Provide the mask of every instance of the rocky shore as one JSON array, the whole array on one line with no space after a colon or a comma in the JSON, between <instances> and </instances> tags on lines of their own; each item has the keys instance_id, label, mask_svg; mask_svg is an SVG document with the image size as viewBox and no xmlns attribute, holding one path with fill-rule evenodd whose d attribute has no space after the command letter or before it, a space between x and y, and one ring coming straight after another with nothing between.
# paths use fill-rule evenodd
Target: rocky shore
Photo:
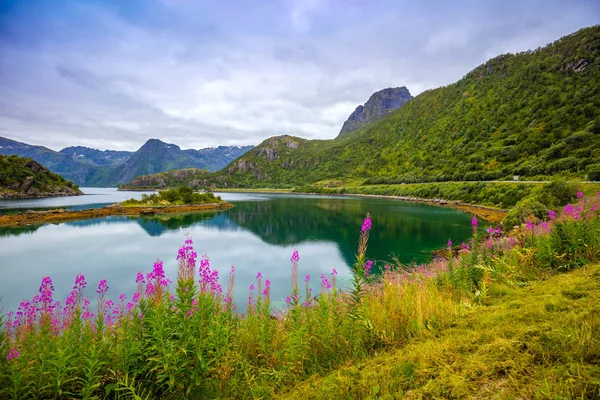
<instances>
[{"instance_id":1,"label":"rocky shore","mask_svg":"<svg viewBox=\"0 0 600 400\"><path fill-rule=\"evenodd\" d=\"M0 227L14 227L36 225L47 223L54 223L99 218L111 216L148 216L164 214L180 214L196 212L204 212L225 210L233 207L232 204L225 202L217 203L168 206L129 206L125 207L119 204L112 205L97 209L75 210L72 211L68 210L60 209L45 211L34 211L30 210L22 213L5 215L0 216Z\"/></svg>"}]
</instances>

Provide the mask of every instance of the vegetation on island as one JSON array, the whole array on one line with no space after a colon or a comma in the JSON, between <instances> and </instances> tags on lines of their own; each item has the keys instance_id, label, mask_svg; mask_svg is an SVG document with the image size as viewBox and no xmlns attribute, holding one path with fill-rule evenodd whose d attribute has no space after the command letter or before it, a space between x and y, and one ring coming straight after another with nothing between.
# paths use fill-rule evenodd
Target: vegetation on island
<instances>
[{"instance_id":1,"label":"vegetation on island","mask_svg":"<svg viewBox=\"0 0 600 400\"><path fill-rule=\"evenodd\" d=\"M53 173L35 161L31 159L14 156L6 156L0 155L0 197L15 198L72 195L82 194L77 185L70 181L66 180L59 175Z\"/></svg>"},{"instance_id":2,"label":"vegetation on island","mask_svg":"<svg viewBox=\"0 0 600 400\"><path fill-rule=\"evenodd\" d=\"M195 192L191 187L182 186L181 187L173 188L156 193L148 194L143 194L139 200L132 198L120 203L124 206L146 206L183 205L215 203L223 202L220 196L216 196L211 192L205 192L201 193Z\"/></svg>"},{"instance_id":3,"label":"vegetation on island","mask_svg":"<svg viewBox=\"0 0 600 400\"><path fill-rule=\"evenodd\" d=\"M51 277L44 277L38 294L4 316L0 331L0 391L5 398L209 398L307 398L486 397L495 392L507 398L593 398L600 395L600 322L598 266L587 264L600 261L600 195L585 197L579 192L576 201L559 210L552 210L541 220L529 220L525 226L509 234L491 225L483 235L473 218L473 239L458 245L449 240L446 257L423 266L377 266L368 257L369 234L378 224L367 215L362 226L352 280L348 287L337 286L335 269L318 277L304 276L300 269L300 256L296 250L291 257L290 290L283 309L274 309L270 281L258 271L245 305L232 303L236 272L233 266L225 284L206 256L199 258L190 237L177 253L178 269L173 284L165 274L162 261L157 261L150 272L136 274L137 290L129 297L122 293L117 301L108 296L109 283L103 280L97 285L95 306L84 294L86 277L78 274L72 291L64 302L55 301ZM321 293L313 293L304 282L320 279ZM384 271L380 276L372 273L378 267Z\"/></svg>"}]
</instances>

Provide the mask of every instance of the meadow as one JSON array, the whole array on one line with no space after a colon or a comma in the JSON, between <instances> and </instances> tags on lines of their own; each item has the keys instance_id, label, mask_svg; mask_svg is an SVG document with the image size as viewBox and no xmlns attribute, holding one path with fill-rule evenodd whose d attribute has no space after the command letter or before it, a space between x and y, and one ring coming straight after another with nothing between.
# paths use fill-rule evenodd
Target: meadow
<instances>
[{"instance_id":1,"label":"meadow","mask_svg":"<svg viewBox=\"0 0 600 400\"><path fill-rule=\"evenodd\" d=\"M108 298L109 282L101 280L95 289L96 301L85 297L86 277L77 275L71 294L63 301L55 300L52 279L45 276L36 295L14 311L4 312L0 327L0 398L14 399L43 398L171 399L184 398L365 398L428 397L463 398L498 392L504 397L571 398L593 398L600 395L600 312L598 298L599 267L591 264L600 260L600 194L584 196L580 191L572 203L539 217L531 216L522 226L505 233L500 226L489 226L483 235L478 219L473 217L473 238L465 243L453 243L450 237L443 256L426 265L385 264L381 275L371 273L377 268L368 257L368 241L373 222L368 214L361 225L353 277L348 287L338 287L336 270L317 276L303 275L298 251L290 255L290 285L284 308L273 308L270 279L257 270L256 283L236 290L234 266L227 277L220 277L207 256L199 256L189 236L177 252L178 268L177 277L166 277L161 260L155 263L151 271L137 273L135 293L119 295L119 302ZM247 304L232 304L233 290L248 291ZM560 322L540 322L543 314L565 312ZM311 279L321 282L318 294L308 286ZM564 287L549 285L543 282L561 282ZM505 341L491 340L498 335ZM515 351L515 334L519 340Z\"/></svg>"}]
</instances>

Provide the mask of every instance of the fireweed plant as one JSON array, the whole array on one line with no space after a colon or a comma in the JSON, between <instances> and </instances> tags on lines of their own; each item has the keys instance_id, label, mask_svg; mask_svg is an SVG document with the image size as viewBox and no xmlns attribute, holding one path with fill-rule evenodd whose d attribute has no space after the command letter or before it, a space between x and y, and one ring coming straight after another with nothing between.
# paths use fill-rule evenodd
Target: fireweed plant
<instances>
[{"instance_id":1,"label":"fireweed plant","mask_svg":"<svg viewBox=\"0 0 600 400\"><path fill-rule=\"evenodd\" d=\"M434 335L460 317L462 310L484 302L488 288L495 281L511 285L525 285L528 281L557 271L573 269L600 259L600 196L592 198L582 198L561 210L551 211L544 220L530 219L528 224L507 234L498 227L490 227L485 235L478 231L479 221L473 218L473 239L459 245L447 244L447 256L416 267L386 265L376 276L373 262L367 259L367 248L372 222L368 213L361 228L352 280L346 291L336 285L337 270L315 277L300 274L300 255L295 250L291 257L291 286L284 310L274 310L271 301L271 281L258 272L255 283L248 288L246 311L239 314L232 301L235 284L235 270L232 266L224 288L208 256L198 256L191 238L187 238L177 253L178 269L175 283L165 276L162 261L157 261L150 272L136 274L136 291L130 297L122 294L117 301L106 299L110 284L102 279L96 289L97 307L93 308L84 293L87 283L83 275L77 275L71 292L62 304L53 297L54 287L50 277L43 278L37 295L2 317L0 335L0 398L15 399L42 398L106 398L111 399L172 398L269 398L314 374L323 374L342 365L367 359L381 349L399 348L415 337ZM308 285L311 279L320 279L320 293L314 293Z\"/></svg>"}]
</instances>

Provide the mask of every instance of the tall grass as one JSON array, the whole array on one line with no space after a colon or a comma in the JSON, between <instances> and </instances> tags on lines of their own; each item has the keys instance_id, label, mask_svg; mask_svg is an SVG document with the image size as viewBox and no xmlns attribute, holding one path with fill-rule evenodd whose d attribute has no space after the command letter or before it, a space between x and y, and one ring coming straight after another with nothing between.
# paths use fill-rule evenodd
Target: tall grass
<instances>
[{"instance_id":1,"label":"tall grass","mask_svg":"<svg viewBox=\"0 0 600 400\"><path fill-rule=\"evenodd\" d=\"M174 283L165 276L161 262L155 263L151 272L136 276L137 289L130 299L121 294L119 303L105 299L109 284L102 280L96 291L98 308L92 309L83 294L87 283L82 275L77 276L72 292L62 304L54 299L51 278L45 277L37 295L3 317L0 332L0 397L15 399L38 398L240 398L271 397L286 387L315 374L324 373L345 364L367 359L381 349L401 347L415 337L438 332L458 318L462 309L485 301L490 284L498 280L510 285L522 285L532 278L558 270L576 268L600 257L600 236L599 199L580 199L577 204L567 206L562 212L549 214L547 220L530 220L526 226L505 236L499 228L490 228L487 235L475 234L470 242L454 247L449 243L448 256L429 265L410 269L398 265L387 267L381 276L371 275L372 262L366 257L371 220L368 215L362 227L350 288L337 288L336 271L320 277L321 291L313 294L301 273L298 252L292 255L290 272L292 284L285 310L273 310L270 297L271 283L259 273L249 291L245 314L237 313L232 300L236 274L233 267L224 288L206 256L199 260L190 237L178 251L178 273Z\"/></svg>"}]
</instances>

